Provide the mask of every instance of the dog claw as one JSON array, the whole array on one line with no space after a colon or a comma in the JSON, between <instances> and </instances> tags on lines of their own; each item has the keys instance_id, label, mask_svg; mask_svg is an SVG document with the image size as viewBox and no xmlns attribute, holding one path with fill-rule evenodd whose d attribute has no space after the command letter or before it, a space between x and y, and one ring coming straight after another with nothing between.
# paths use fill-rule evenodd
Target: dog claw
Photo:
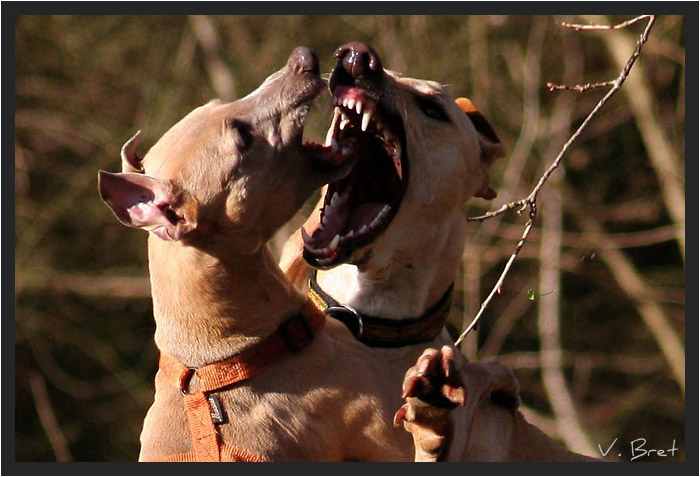
<instances>
[{"instance_id":1,"label":"dog claw","mask_svg":"<svg viewBox=\"0 0 700 477\"><path fill-rule=\"evenodd\" d=\"M394 414L394 427L403 422L405 429L411 433L414 441L416 461L437 461L445 457L452 426L451 410L458 406L465 406L467 394L458 374L455 369L454 354L451 348L445 346L440 350L427 348L417 360L416 364L407 371L402 386L402 398L407 401Z\"/></svg>"},{"instance_id":2,"label":"dog claw","mask_svg":"<svg viewBox=\"0 0 700 477\"><path fill-rule=\"evenodd\" d=\"M405 421L408 408L408 404L403 404L396 412L394 416L393 423L394 427L398 427L401 423L404 419Z\"/></svg>"}]
</instances>

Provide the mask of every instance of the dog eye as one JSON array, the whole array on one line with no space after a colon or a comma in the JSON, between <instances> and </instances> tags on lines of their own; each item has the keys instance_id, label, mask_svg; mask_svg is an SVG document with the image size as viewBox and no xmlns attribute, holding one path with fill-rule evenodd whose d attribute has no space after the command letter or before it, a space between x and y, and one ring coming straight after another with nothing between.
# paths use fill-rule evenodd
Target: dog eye
<instances>
[{"instance_id":1,"label":"dog eye","mask_svg":"<svg viewBox=\"0 0 700 477\"><path fill-rule=\"evenodd\" d=\"M421 98L417 99L418 105L422 112L427 116L433 119L441 121L449 121L449 119L443 108L438 104L432 101Z\"/></svg>"},{"instance_id":2,"label":"dog eye","mask_svg":"<svg viewBox=\"0 0 700 477\"><path fill-rule=\"evenodd\" d=\"M235 137L236 145L237 149L241 152L245 152L252 146L254 139L251 129L251 126L247 123L238 119L230 119L226 121L227 127L232 130Z\"/></svg>"}]
</instances>

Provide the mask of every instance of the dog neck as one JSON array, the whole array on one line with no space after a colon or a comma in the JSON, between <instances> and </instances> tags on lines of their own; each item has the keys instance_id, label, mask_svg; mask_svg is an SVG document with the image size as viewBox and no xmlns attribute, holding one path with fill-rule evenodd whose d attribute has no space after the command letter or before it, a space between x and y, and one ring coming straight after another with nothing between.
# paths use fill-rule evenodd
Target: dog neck
<instances>
[{"instance_id":1,"label":"dog neck","mask_svg":"<svg viewBox=\"0 0 700 477\"><path fill-rule=\"evenodd\" d=\"M166 242L154 237L149 237L149 264L154 312L156 324L155 341L160 351L174 356L187 366L196 367L224 359L260 341L274 332L285 319L297 312L303 306L304 298L288 283L267 246L250 255L237 255L227 251L226 256L216 256L180 242Z\"/></svg>"},{"instance_id":2,"label":"dog neck","mask_svg":"<svg viewBox=\"0 0 700 477\"><path fill-rule=\"evenodd\" d=\"M465 231L464 217L460 214L454 214L450 220L433 226L432 233L424 235L424 239L417 242L415 234L405 233L401 239L381 241L381 236L372 247L372 255L368 262L360 266L345 264L330 270L318 272L317 279L323 290L339 302L351 306L359 311L370 315L397 319L418 317L437 302L454 281L463 250Z\"/></svg>"}]
</instances>

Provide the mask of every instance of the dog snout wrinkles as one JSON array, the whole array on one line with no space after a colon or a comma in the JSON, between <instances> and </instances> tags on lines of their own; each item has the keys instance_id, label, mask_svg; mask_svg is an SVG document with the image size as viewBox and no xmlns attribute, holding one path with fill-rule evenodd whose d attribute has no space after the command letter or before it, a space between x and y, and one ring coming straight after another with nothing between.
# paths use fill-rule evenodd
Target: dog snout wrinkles
<instances>
[{"instance_id":1,"label":"dog snout wrinkles","mask_svg":"<svg viewBox=\"0 0 700 477\"><path fill-rule=\"evenodd\" d=\"M335 53L335 57L341 61L346 72L355 79L368 79L373 76L378 75L382 70L381 62L378 54L369 46L361 42L355 41L339 47Z\"/></svg>"},{"instance_id":2,"label":"dog snout wrinkles","mask_svg":"<svg viewBox=\"0 0 700 477\"><path fill-rule=\"evenodd\" d=\"M309 47L300 46L295 48L289 58L289 63L293 68L296 73L301 74L306 73L319 74L320 70L318 57Z\"/></svg>"}]
</instances>

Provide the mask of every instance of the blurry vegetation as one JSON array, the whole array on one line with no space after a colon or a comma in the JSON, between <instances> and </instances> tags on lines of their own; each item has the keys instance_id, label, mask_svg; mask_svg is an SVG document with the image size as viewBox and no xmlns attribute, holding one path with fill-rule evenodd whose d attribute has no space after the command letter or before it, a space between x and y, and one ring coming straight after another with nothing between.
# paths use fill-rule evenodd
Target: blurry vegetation
<instances>
[{"instance_id":1,"label":"blurry vegetation","mask_svg":"<svg viewBox=\"0 0 700 477\"><path fill-rule=\"evenodd\" d=\"M282 66L292 48L303 43L318 52L324 73L333 68L333 50L350 39L373 44L390 69L450 84L455 96L470 96L492 123L511 153L492 167L492 182L499 195L490 208L526 195L573 130L605 93L547 92L545 82L576 84L611 80L621 71L613 53L629 42L628 58L643 24L616 32L576 32L560 28L561 21L589 22L578 17L482 16L265 16L23 16L16 19L15 75L16 405L16 461L129 461L137 458L141 423L152 398L156 358L147 275L145 234L120 226L96 194L97 169L118 170L120 146L138 129L145 131L141 153L188 111L216 96L231 100L250 92L269 74ZM606 448L618 437L623 461L629 458L629 442L643 436L653 448L680 447L674 460L685 459L684 382L675 377L664 345L684 345L685 288L683 203L668 200L668 188L684 191L685 61L683 17L661 16L629 80L594 120L543 192L539 203L559 204L551 210L543 207L531 237L477 332L466 341L465 351L472 359L498 359L513 368L520 380L525 412L541 429L573 446L560 424L574 417L585 445ZM523 218L514 213L471 226L451 321L457 332L472 317L495 282L522 231ZM551 298L560 336L556 338L565 383L554 391L543 386L541 345L548 332L542 304ZM307 137L321 139L328 124L328 100L321 100L310 118ZM276 250L314 205L310 203L272 242ZM651 160L649 150L660 142L669 147L665 166ZM477 199L466 205L470 216L485 212L489 204ZM561 282L559 287L541 290L545 270ZM553 258L540 243L547 238L562 243ZM663 337L650 326L650 312L667 328ZM563 395L574 405L564 414L553 402ZM611 24L630 18L617 16L602 19ZM652 101L640 110L637 95Z\"/></svg>"}]
</instances>

